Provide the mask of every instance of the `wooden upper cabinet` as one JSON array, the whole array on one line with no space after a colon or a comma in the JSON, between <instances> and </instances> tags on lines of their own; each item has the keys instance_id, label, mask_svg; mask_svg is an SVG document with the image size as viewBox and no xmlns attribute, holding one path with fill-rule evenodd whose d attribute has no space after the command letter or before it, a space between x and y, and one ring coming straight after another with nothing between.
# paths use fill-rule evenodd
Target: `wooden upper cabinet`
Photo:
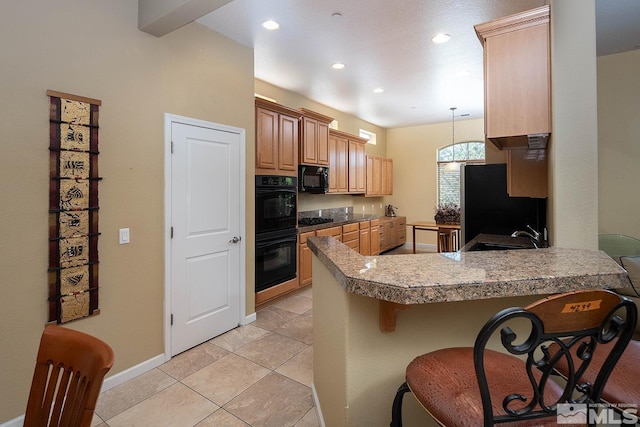
<instances>
[{"instance_id":1,"label":"wooden upper cabinet","mask_svg":"<svg viewBox=\"0 0 640 427\"><path fill-rule=\"evenodd\" d=\"M551 131L550 37L549 32L549 5L474 26L484 50L485 116L485 136L500 149L507 149L516 147L545 148L548 135Z\"/></svg>"},{"instance_id":2,"label":"wooden upper cabinet","mask_svg":"<svg viewBox=\"0 0 640 427\"><path fill-rule=\"evenodd\" d=\"M366 140L362 138L337 130L329 129L329 193L337 193L364 194L366 189L366 169L365 148Z\"/></svg>"},{"instance_id":3,"label":"wooden upper cabinet","mask_svg":"<svg viewBox=\"0 0 640 427\"><path fill-rule=\"evenodd\" d=\"M348 168L349 173L348 178L348 189L349 193L366 193L366 153L365 155L366 140L359 138L350 138L348 141L348 153L349 157Z\"/></svg>"},{"instance_id":4,"label":"wooden upper cabinet","mask_svg":"<svg viewBox=\"0 0 640 427\"><path fill-rule=\"evenodd\" d=\"M547 150L541 149L534 150L526 149L514 149L508 150L507 157L507 192L510 197L523 197L544 198L548 197L548 183Z\"/></svg>"},{"instance_id":5,"label":"wooden upper cabinet","mask_svg":"<svg viewBox=\"0 0 640 427\"><path fill-rule=\"evenodd\" d=\"M297 117L293 117L281 114L279 118L279 139L278 152L279 170L284 171L291 171L297 176L298 155L299 137L299 120Z\"/></svg>"},{"instance_id":6,"label":"wooden upper cabinet","mask_svg":"<svg viewBox=\"0 0 640 427\"><path fill-rule=\"evenodd\" d=\"M393 195L393 160L389 158L383 158L381 172L382 176L381 183L381 195Z\"/></svg>"},{"instance_id":7,"label":"wooden upper cabinet","mask_svg":"<svg viewBox=\"0 0 640 427\"><path fill-rule=\"evenodd\" d=\"M301 107L302 117L302 124L300 130L301 149L300 150L300 163L303 164L329 166L329 125L333 120L333 118L302 108Z\"/></svg>"},{"instance_id":8,"label":"wooden upper cabinet","mask_svg":"<svg viewBox=\"0 0 640 427\"><path fill-rule=\"evenodd\" d=\"M346 193L348 190L347 184L348 180L348 141L345 137L335 134L330 129L329 136L329 193Z\"/></svg>"},{"instance_id":9,"label":"wooden upper cabinet","mask_svg":"<svg viewBox=\"0 0 640 427\"><path fill-rule=\"evenodd\" d=\"M256 168L274 170L278 168L278 153L279 143L278 139L279 119L278 113L260 107L256 107Z\"/></svg>"},{"instance_id":10,"label":"wooden upper cabinet","mask_svg":"<svg viewBox=\"0 0 640 427\"><path fill-rule=\"evenodd\" d=\"M366 191L365 196L370 196L393 195L393 159L367 155L366 158Z\"/></svg>"},{"instance_id":11,"label":"wooden upper cabinet","mask_svg":"<svg viewBox=\"0 0 640 427\"><path fill-rule=\"evenodd\" d=\"M281 175L293 176L297 175L299 136L299 124L300 112L295 110L257 97L255 101L256 109L256 174Z\"/></svg>"}]
</instances>

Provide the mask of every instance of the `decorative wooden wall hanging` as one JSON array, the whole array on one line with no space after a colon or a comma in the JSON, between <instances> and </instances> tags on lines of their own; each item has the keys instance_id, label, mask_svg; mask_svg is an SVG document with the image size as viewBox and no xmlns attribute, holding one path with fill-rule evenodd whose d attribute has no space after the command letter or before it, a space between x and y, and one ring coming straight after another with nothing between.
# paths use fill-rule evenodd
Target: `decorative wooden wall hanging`
<instances>
[{"instance_id":1,"label":"decorative wooden wall hanging","mask_svg":"<svg viewBox=\"0 0 640 427\"><path fill-rule=\"evenodd\" d=\"M98 200L98 144L98 114L101 101L48 90L47 94L50 98L50 175L49 198L49 322L63 323L80 318L98 314L98 218L99 207Z\"/></svg>"}]
</instances>

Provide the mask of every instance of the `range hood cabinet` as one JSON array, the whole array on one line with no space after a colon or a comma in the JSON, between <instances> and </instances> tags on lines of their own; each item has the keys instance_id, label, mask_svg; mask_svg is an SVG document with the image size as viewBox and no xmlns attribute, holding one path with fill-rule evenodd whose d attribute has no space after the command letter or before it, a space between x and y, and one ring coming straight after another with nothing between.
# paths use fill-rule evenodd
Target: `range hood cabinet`
<instances>
[{"instance_id":1,"label":"range hood cabinet","mask_svg":"<svg viewBox=\"0 0 640 427\"><path fill-rule=\"evenodd\" d=\"M485 105L485 129L486 139L501 149L523 148L536 149L546 148L551 130L551 88L550 55L550 10L549 5L501 18L473 26L483 47L484 63Z\"/></svg>"}]
</instances>

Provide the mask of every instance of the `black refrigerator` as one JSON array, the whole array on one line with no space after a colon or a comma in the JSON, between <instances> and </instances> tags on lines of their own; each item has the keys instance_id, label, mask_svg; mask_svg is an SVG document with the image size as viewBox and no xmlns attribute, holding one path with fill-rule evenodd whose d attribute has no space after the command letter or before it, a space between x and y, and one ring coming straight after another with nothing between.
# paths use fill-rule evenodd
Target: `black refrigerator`
<instances>
[{"instance_id":1,"label":"black refrigerator","mask_svg":"<svg viewBox=\"0 0 640 427\"><path fill-rule=\"evenodd\" d=\"M526 226L529 225L541 233L546 226L546 198L509 197L507 193L507 181L506 164L489 164L485 165L464 165L461 169L461 222L462 240L465 244L481 233L488 234L509 235L516 230L526 230Z\"/></svg>"}]
</instances>

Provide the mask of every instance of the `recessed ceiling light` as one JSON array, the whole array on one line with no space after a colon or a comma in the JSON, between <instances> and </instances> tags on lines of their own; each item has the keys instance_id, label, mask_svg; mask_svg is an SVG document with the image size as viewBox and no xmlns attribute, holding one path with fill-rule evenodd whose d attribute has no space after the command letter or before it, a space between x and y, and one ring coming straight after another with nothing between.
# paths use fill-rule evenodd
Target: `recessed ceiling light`
<instances>
[{"instance_id":1,"label":"recessed ceiling light","mask_svg":"<svg viewBox=\"0 0 640 427\"><path fill-rule=\"evenodd\" d=\"M341 63L334 63L332 66L333 69L340 70L345 68L345 64Z\"/></svg>"},{"instance_id":2,"label":"recessed ceiling light","mask_svg":"<svg viewBox=\"0 0 640 427\"><path fill-rule=\"evenodd\" d=\"M331 14L331 16L332 18L337 21L341 19L342 18L342 14L338 12Z\"/></svg>"},{"instance_id":3,"label":"recessed ceiling light","mask_svg":"<svg viewBox=\"0 0 640 427\"><path fill-rule=\"evenodd\" d=\"M441 33L440 33L431 38L432 42L438 44L447 42L451 37L449 34Z\"/></svg>"},{"instance_id":4,"label":"recessed ceiling light","mask_svg":"<svg viewBox=\"0 0 640 427\"><path fill-rule=\"evenodd\" d=\"M384 91L384 89L382 88L376 88L372 91L375 93L383 93Z\"/></svg>"},{"instance_id":5,"label":"recessed ceiling light","mask_svg":"<svg viewBox=\"0 0 640 427\"><path fill-rule=\"evenodd\" d=\"M263 21L262 25L265 29L272 30L277 30L279 27L279 23L278 23L275 21L271 20L268 20L264 22Z\"/></svg>"}]
</instances>

